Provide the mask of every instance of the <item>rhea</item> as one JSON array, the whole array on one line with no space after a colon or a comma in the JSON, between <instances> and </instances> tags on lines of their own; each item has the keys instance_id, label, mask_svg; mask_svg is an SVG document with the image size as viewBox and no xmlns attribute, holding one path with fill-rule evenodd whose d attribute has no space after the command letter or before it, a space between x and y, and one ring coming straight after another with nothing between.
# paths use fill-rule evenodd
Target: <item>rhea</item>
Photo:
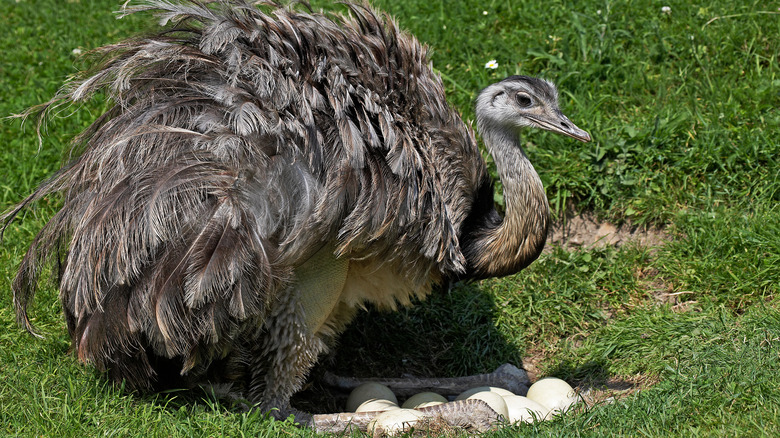
<instances>
[{"instance_id":1,"label":"rhea","mask_svg":"<svg viewBox=\"0 0 780 438\"><path fill-rule=\"evenodd\" d=\"M52 108L105 92L112 104L74 143L73 159L1 219L4 229L25 207L50 194L61 194L62 206L34 238L12 285L18 321L34 333L27 311L46 263L52 266L74 351L80 360L106 372L110 379L141 391L206 384L227 384L260 408L285 416L292 413L316 426L318 421L290 407L290 399L301 387L311 367L361 308L368 304L390 310L427 296L439 282L514 274L539 257L548 232L549 210L542 183L520 145L519 134L524 127L540 128L587 142L591 137L560 112L556 87L544 79L514 75L483 89L476 100L477 126L496 164L504 188L505 214L500 216L493 203L493 185L472 130L447 103L441 80L430 64L426 48L387 17L364 5L350 5L348 17L270 6L257 7L242 0L219 0L210 2L150 0L125 12L155 10L166 24L158 33L99 48L94 68L73 81L41 109L41 118Z\"/></svg>"}]
</instances>

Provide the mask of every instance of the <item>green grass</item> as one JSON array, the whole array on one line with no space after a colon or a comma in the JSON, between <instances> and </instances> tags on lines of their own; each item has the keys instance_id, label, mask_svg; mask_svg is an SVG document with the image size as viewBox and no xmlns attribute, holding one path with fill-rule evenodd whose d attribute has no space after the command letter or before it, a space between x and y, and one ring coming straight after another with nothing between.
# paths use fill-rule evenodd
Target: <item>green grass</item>
<instances>
[{"instance_id":1,"label":"green grass","mask_svg":"<svg viewBox=\"0 0 780 438\"><path fill-rule=\"evenodd\" d=\"M543 423L502 429L492 436L638 436L777 436L780 432L780 145L777 134L780 122L780 2L712 0L704 6L670 0L671 14L661 13L662 3L647 1L382 1L374 3L397 17L401 25L434 48L433 63L444 77L450 100L467 118L473 118L472 101L480 88L503 76L519 73L545 76L560 85L562 108L573 121L591 133L595 142L587 144L537 132L525 136L526 148L544 182L555 213L587 210L612 221L666 227L672 237L667 245L651 250L637 246L569 251L554 249L518 276L458 286L430 298L427 303L389 315L370 311L358 318L345 335L336 354L324 359L322 367L344 374L392 376L408 373L455 375L488 371L503 363L535 357L541 375L554 375L596 390L610 382L640 383L641 391ZM57 206L45 200L9 228L0 251L0 435L45 436L272 436L309 435L287 423L273 422L256 413L242 413L210 400L195 402L181 395L141 396L108 385L100 375L72 358L54 288L42 289L31 312L46 339L34 340L15 325L9 285L28 243ZM72 49L86 50L121 39L149 26L140 16L116 21L117 0L6 0L0 3L0 49L0 115L11 115L50 98L65 79L81 66ZM39 146L33 124L11 119L0 120L0 211L9 208L59 167L70 139L93 120L104 104L98 101L59 114L47 123L43 145ZM493 58L500 64L496 71L483 68Z\"/></svg>"}]
</instances>

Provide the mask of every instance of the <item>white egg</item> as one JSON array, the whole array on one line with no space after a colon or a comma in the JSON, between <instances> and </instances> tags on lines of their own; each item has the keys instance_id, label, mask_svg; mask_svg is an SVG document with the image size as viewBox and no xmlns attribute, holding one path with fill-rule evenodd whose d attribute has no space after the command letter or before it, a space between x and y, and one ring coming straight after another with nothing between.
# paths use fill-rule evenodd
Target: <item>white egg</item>
<instances>
[{"instance_id":1,"label":"white egg","mask_svg":"<svg viewBox=\"0 0 780 438\"><path fill-rule=\"evenodd\" d=\"M539 380L532 385L529 389L526 397L538 403L551 410L551 413L557 413L567 410L579 400L574 390L569 384L562 380L557 378L548 377Z\"/></svg>"},{"instance_id":2,"label":"white egg","mask_svg":"<svg viewBox=\"0 0 780 438\"><path fill-rule=\"evenodd\" d=\"M487 391L481 391L483 392L478 392L468 397L467 400L471 400L475 399L484 401L496 412L501 415L505 418L508 418L508 411L507 406L503 398L498 394L493 392Z\"/></svg>"},{"instance_id":3,"label":"white egg","mask_svg":"<svg viewBox=\"0 0 780 438\"><path fill-rule=\"evenodd\" d=\"M432 406L438 404L445 403L449 400L439 394L432 392L423 392L414 395L408 398L401 406L403 408L412 409L420 407L425 407Z\"/></svg>"},{"instance_id":4,"label":"white egg","mask_svg":"<svg viewBox=\"0 0 780 438\"><path fill-rule=\"evenodd\" d=\"M426 416L422 413L412 409L394 409L382 413L376 416L368 425L368 431L369 435L376 436L380 434L393 435L407 431L416 425L418 421Z\"/></svg>"},{"instance_id":5,"label":"white egg","mask_svg":"<svg viewBox=\"0 0 780 438\"><path fill-rule=\"evenodd\" d=\"M469 389L463 392L456 397L456 400L463 400L467 399L472 395L479 392L492 392L497 394L501 396L505 396L514 395L512 392L502 388L496 387L486 386L482 386Z\"/></svg>"},{"instance_id":6,"label":"white egg","mask_svg":"<svg viewBox=\"0 0 780 438\"><path fill-rule=\"evenodd\" d=\"M511 395L503 397L507 406L508 414L508 419L510 423L523 422L532 422L535 420L544 420L550 410L538 403L526 397L515 395Z\"/></svg>"},{"instance_id":7,"label":"white egg","mask_svg":"<svg viewBox=\"0 0 780 438\"><path fill-rule=\"evenodd\" d=\"M387 386L374 382L367 382L356 387L350 394L347 401L346 408L347 412L353 412L362 404L367 401L375 399L378 400L388 400L397 405L397 398Z\"/></svg>"},{"instance_id":8,"label":"white egg","mask_svg":"<svg viewBox=\"0 0 780 438\"><path fill-rule=\"evenodd\" d=\"M381 399L371 399L364 402L355 409L355 413L366 412L382 412L387 411L393 409L400 409L400 407L395 403L389 400Z\"/></svg>"},{"instance_id":9,"label":"white egg","mask_svg":"<svg viewBox=\"0 0 780 438\"><path fill-rule=\"evenodd\" d=\"M418 409L430 407L435 406L446 403L447 402L435 401L431 401L429 402L425 402L418 405L413 409Z\"/></svg>"}]
</instances>

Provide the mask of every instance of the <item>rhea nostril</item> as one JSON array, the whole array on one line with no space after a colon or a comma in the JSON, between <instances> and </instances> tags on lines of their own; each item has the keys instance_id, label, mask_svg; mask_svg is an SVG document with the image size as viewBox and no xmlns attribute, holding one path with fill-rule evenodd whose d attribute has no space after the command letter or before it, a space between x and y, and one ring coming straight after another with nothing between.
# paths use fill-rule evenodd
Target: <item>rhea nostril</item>
<instances>
[{"instance_id":1,"label":"rhea nostril","mask_svg":"<svg viewBox=\"0 0 780 438\"><path fill-rule=\"evenodd\" d=\"M564 122L561 122L561 126L565 129L569 129L570 128L568 124Z\"/></svg>"}]
</instances>

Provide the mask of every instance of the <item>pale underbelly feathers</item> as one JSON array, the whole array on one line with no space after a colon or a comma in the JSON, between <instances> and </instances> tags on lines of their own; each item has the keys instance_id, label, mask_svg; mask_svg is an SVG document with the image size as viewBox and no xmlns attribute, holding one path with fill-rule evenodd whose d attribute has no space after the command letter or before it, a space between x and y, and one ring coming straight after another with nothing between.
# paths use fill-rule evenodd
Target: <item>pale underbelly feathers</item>
<instances>
[{"instance_id":1,"label":"pale underbelly feathers","mask_svg":"<svg viewBox=\"0 0 780 438\"><path fill-rule=\"evenodd\" d=\"M440 275L433 269L425 281L420 282L403 275L403 269L398 262L392 264L379 262L371 259L353 260L343 257L338 259L334 254L334 246L328 244L295 270L295 286L298 290L306 326L310 333L328 337L339 334L351 320L359 309L363 309L369 303L381 310L394 310L401 306L409 306L414 298L424 299L430 292L432 285L440 280Z\"/></svg>"}]
</instances>

